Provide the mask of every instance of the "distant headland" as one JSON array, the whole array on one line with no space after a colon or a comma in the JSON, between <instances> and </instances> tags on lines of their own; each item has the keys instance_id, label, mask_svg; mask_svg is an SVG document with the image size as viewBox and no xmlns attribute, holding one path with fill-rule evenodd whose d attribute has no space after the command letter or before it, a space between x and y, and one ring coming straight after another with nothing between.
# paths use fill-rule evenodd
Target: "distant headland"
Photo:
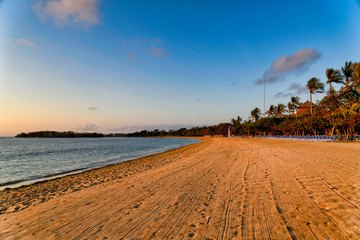
<instances>
[{"instance_id":1,"label":"distant headland","mask_svg":"<svg viewBox=\"0 0 360 240\"><path fill-rule=\"evenodd\" d=\"M105 135L101 133L82 133L70 131L61 132L53 131L35 131L37 132L21 133L19 134L14 137L21 138L97 138L104 137Z\"/></svg>"},{"instance_id":2,"label":"distant headland","mask_svg":"<svg viewBox=\"0 0 360 240\"><path fill-rule=\"evenodd\" d=\"M167 137L180 136L184 137L193 136L202 136L206 135L213 136L220 136L218 135L226 136L228 132L228 127L232 124L226 123L220 123L220 124L212 126L194 127L190 129L182 128L175 130L170 130L168 131L156 129L152 131L144 130L131 133L111 133L107 134L99 133L92 133L80 132L66 131L62 132L54 131L38 131L26 133L21 133L16 135L15 137L20 138L90 138L113 137Z\"/></svg>"}]
</instances>

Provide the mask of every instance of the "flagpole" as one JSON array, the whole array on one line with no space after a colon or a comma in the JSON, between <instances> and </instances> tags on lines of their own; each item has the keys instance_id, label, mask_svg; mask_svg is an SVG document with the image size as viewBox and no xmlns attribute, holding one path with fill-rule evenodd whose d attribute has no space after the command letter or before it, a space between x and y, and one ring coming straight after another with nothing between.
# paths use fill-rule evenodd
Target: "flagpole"
<instances>
[{"instance_id":1,"label":"flagpole","mask_svg":"<svg viewBox=\"0 0 360 240\"><path fill-rule=\"evenodd\" d=\"M263 114L265 117L265 108L266 110L265 105L265 77L264 79L264 110Z\"/></svg>"}]
</instances>

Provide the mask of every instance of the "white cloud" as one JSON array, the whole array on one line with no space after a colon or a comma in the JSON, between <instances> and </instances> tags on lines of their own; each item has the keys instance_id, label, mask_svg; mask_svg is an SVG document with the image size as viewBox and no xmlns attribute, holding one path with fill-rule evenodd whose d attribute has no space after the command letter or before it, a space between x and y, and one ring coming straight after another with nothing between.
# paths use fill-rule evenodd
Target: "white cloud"
<instances>
[{"instance_id":1,"label":"white cloud","mask_svg":"<svg viewBox=\"0 0 360 240\"><path fill-rule=\"evenodd\" d=\"M317 60L320 56L319 52L315 49L314 49L306 48L308 49L303 49L296 52L292 55L288 56L282 56L280 57L271 64L271 66L270 70L275 73L281 73L295 70L300 71L305 68L307 68L308 65Z\"/></svg>"},{"instance_id":2,"label":"white cloud","mask_svg":"<svg viewBox=\"0 0 360 240\"><path fill-rule=\"evenodd\" d=\"M97 0L51 0L46 2L42 1L37 2L34 6L34 10L40 17L45 18L49 17L52 18L56 25L60 26L63 25L78 24L86 27L97 24L99 21L99 14L98 7L99 5Z\"/></svg>"},{"instance_id":3,"label":"white cloud","mask_svg":"<svg viewBox=\"0 0 360 240\"><path fill-rule=\"evenodd\" d=\"M287 56L281 56L276 60L272 62L271 67L264 72L263 76L254 82L259 85L264 83L264 81L267 83L273 83L285 79L288 74L294 73L299 74L307 71L310 65L320 58L320 54L318 50L314 49L307 48L295 52L294 54Z\"/></svg>"},{"instance_id":4,"label":"white cloud","mask_svg":"<svg viewBox=\"0 0 360 240\"><path fill-rule=\"evenodd\" d=\"M31 47L38 48L36 44L32 41L24 38L20 38L18 39L17 39L16 43L22 45Z\"/></svg>"}]
</instances>

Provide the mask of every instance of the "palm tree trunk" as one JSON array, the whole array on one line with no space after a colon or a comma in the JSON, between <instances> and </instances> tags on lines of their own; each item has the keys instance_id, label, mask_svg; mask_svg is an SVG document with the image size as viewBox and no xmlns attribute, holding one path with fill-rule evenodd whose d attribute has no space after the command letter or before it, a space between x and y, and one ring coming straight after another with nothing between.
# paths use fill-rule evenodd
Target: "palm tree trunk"
<instances>
[{"instance_id":1,"label":"palm tree trunk","mask_svg":"<svg viewBox=\"0 0 360 240\"><path fill-rule=\"evenodd\" d=\"M310 108L311 116L313 116L312 105L312 96L311 91L309 91L310 95L311 109Z\"/></svg>"},{"instance_id":2,"label":"palm tree trunk","mask_svg":"<svg viewBox=\"0 0 360 240\"><path fill-rule=\"evenodd\" d=\"M348 77L345 77L345 84L347 90L348 88L349 81Z\"/></svg>"},{"instance_id":3,"label":"palm tree trunk","mask_svg":"<svg viewBox=\"0 0 360 240\"><path fill-rule=\"evenodd\" d=\"M337 126L332 126L331 131L331 135L330 133L331 137L332 137L334 133L335 127Z\"/></svg>"}]
</instances>

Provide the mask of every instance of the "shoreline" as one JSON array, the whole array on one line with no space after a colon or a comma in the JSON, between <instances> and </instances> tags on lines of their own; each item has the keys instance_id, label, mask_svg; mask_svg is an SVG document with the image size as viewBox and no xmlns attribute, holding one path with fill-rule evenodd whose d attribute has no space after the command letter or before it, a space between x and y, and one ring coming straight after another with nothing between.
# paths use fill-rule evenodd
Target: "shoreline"
<instances>
[{"instance_id":1,"label":"shoreline","mask_svg":"<svg viewBox=\"0 0 360 240\"><path fill-rule=\"evenodd\" d=\"M38 183L50 180L68 176L77 174L92 170L93 170L109 166L118 164L124 162L134 160L140 158L151 156L157 154L166 153L166 152L178 149L184 147L184 146L180 146L180 147L171 148L167 150L163 151L164 150L154 151L144 155L132 158L126 158L122 159L118 162L107 164L100 166L92 167L70 170L58 173L45 176L39 178L9 182L2 184L0 184L0 192L6 189L12 189L20 187ZM183 138L194 139L199 140L199 138L193 137L166 137L169 138ZM196 143L191 143L186 145L184 145L187 146Z\"/></svg>"},{"instance_id":2,"label":"shoreline","mask_svg":"<svg viewBox=\"0 0 360 240\"><path fill-rule=\"evenodd\" d=\"M202 138L202 142L166 152L78 174L10 190L0 192L0 206L7 206L0 215L0 236L5 239L166 239L251 239L255 238L278 239L358 239L360 235L358 224L360 220L360 162L356 161L360 153L359 144L319 143L281 140L224 138Z\"/></svg>"},{"instance_id":3,"label":"shoreline","mask_svg":"<svg viewBox=\"0 0 360 240\"><path fill-rule=\"evenodd\" d=\"M124 170L131 171L147 161L151 164L142 170L145 171L152 168L151 159L159 157L164 154L170 154L191 146L194 145L203 143L203 139L198 137L186 137L186 138L199 140L201 141L165 151L151 154L136 158L124 160L125 161L110 164L99 167L72 172L68 174L62 174L55 176L32 181L32 180L19 183L19 185L15 184L11 186L4 186L0 187L0 207L0 215L9 212L9 208L10 208L18 203L26 202L23 206L15 210L17 207L14 208L15 212L19 210L23 210L32 205L33 199L42 198L41 202L51 199L51 195L58 192L59 189L51 189L51 185L57 185L57 182L65 181L72 186L75 181L77 185L80 181L85 182L86 178L91 183L82 185L81 189L93 186L105 182L97 179L102 177L99 175L102 173L120 171L119 175L106 181L106 182L114 180L117 178L121 178L128 175ZM29 199L24 200L15 196L17 196L19 192L27 192L27 191L39 193L38 194ZM76 185L65 189L60 189L62 193L67 193L80 190ZM5 202L13 197L11 206ZM165 161L161 164L165 164L171 161ZM41 188L50 189L49 192ZM7 195L9 196L2 196Z\"/></svg>"}]
</instances>

